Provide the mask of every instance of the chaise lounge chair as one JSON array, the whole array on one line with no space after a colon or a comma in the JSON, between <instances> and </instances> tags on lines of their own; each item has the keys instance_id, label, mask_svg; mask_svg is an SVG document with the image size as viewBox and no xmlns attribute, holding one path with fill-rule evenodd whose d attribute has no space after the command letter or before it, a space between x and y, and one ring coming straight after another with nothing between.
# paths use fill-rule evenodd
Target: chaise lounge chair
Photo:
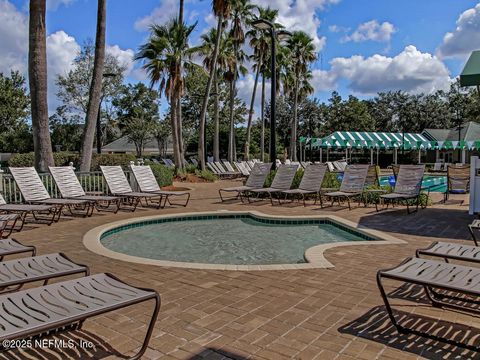
<instances>
[{"instance_id":1,"label":"chaise lounge chair","mask_svg":"<svg viewBox=\"0 0 480 360\"><path fill-rule=\"evenodd\" d=\"M131 187L121 167L122 166L100 166L102 172L104 176L111 193L115 196L120 196L126 198L130 203L131 211L134 212L142 199L145 200L147 205L148 205L149 200L158 199L158 203L157 208L160 208L162 201L162 195L158 194L142 192L134 192Z\"/></svg>"},{"instance_id":2,"label":"chaise lounge chair","mask_svg":"<svg viewBox=\"0 0 480 360\"><path fill-rule=\"evenodd\" d=\"M235 199L240 198L243 203L243 194L247 191L264 187L265 180L270 172L273 163L255 163L254 167L249 176L245 184L246 185L233 187L223 188L219 190L219 195L222 201L233 199L232 197L228 199L224 199L222 196L222 192L232 193L236 193Z\"/></svg>"},{"instance_id":3,"label":"chaise lounge chair","mask_svg":"<svg viewBox=\"0 0 480 360\"><path fill-rule=\"evenodd\" d=\"M15 240L10 238L0 239L0 262L5 258L3 257L10 255L14 255L26 253L31 253L31 256L35 256L36 252L36 248L33 246L27 246L22 244Z\"/></svg>"},{"instance_id":4,"label":"chaise lounge chair","mask_svg":"<svg viewBox=\"0 0 480 360\"><path fill-rule=\"evenodd\" d=\"M433 306L438 307L450 308L464 312L472 312L478 314L478 310L465 304L470 303L479 303L470 297L478 298L480 295L480 269L476 267L471 267L424 259L416 258L407 258L398 266L390 269L377 271L377 283L389 317L392 323L400 334L413 334L418 335L463 347L478 349L471 345L458 342L454 340L442 338L431 332L426 332L406 326L412 321L404 320L401 325L397 320L390 303L382 281L387 279L419 285L424 289L426 295Z\"/></svg>"},{"instance_id":5,"label":"chaise lounge chair","mask_svg":"<svg viewBox=\"0 0 480 360\"><path fill-rule=\"evenodd\" d=\"M63 167L49 167L49 169L62 197L66 199L70 199L90 201L94 202L97 211L110 211L117 213L120 208L123 198L115 196L91 195L86 194L77 177L72 167L68 166Z\"/></svg>"},{"instance_id":6,"label":"chaise lounge chair","mask_svg":"<svg viewBox=\"0 0 480 360\"><path fill-rule=\"evenodd\" d=\"M31 204L53 205L57 207L56 217L53 221L58 221L61 215L63 207L66 207L72 215L83 215L84 217L91 216L94 208L94 204L93 201L52 198L45 187L34 167L11 167L9 169L16 183L19 188L26 203Z\"/></svg>"},{"instance_id":7,"label":"chaise lounge chair","mask_svg":"<svg viewBox=\"0 0 480 360\"><path fill-rule=\"evenodd\" d=\"M480 247L476 246L443 242L439 242L435 241L428 248L416 250L416 256L419 257L422 255L444 258L447 263L448 259L452 259L473 262L480 263Z\"/></svg>"},{"instance_id":8,"label":"chaise lounge chair","mask_svg":"<svg viewBox=\"0 0 480 360\"><path fill-rule=\"evenodd\" d=\"M151 300L155 300L155 307L149 323L143 343L138 353L128 358L132 360L140 359L146 350L157 318L160 306L160 297L156 291L148 289L142 289L128 285L109 274L103 273L76 279L52 284L36 288L24 290L18 292L0 295L0 306L3 310L0 320L0 341L20 339L26 339L48 332L65 330L65 327L72 328L80 328L86 319L119 309Z\"/></svg>"},{"instance_id":9,"label":"chaise lounge chair","mask_svg":"<svg viewBox=\"0 0 480 360\"><path fill-rule=\"evenodd\" d=\"M316 204L318 199L320 203L321 207L323 207L323 204L321 194L321 188L325 175L327 171L327 166L322 164L311 164L306 166L302 179L298 188L282 191L283 194L285 194L285 200L289 195L296 196L301 196L304 206L306 206L305 197L310 194L315 194L315 200L314 204Z\"/></svg>"},{"instance_id":10,"label":"chaise lounge chair","mask_svg":"<svg viewBox=\"0 0 480 360\"><path fill-rule=\"evenodd\" d=\"M43 281L43 285L46 285L50 279L77 274L89 275L89 270L87 266L81 265L74 262L69 259L62 253L55 253L51 254L23 258L0 262L0 292L4 293L18 290L25 284L38 281Z\"/></svg>"},{"instance_id":11,"label":"chaise lounge chair","mask_svg":"<svg viewBox=\"0 0 480 360\"><path fill-rule=\"evenodd\" d=\"M57 207L51 205L29 204L9 204L5 201L4 197L0 194L0 213L15 214L19 216L15 222L12 226L11 231L21 231L26 221L27 215L32 215L32 216L36 222L46 223L47 225L51 225L54 221L58 211ZM18 226L15 224L19 221L20 222Z\"/></svg>"},{"instance_id":12,"label":"chaise lounge chair","mask_svg":"<svg viewBox=\"0 0 480 360\"><path fill-rule=\"evenodd\" d=\"M351 205L350 200L353 198L359 198L361 201L366 181L369 171L370 165L348 165L345 170L341 185L339 191L329 192L324 195L332 199L332 207L336 198L340 204L340 199L346 199L347 201L349 210L351 210Z\"/></svg>"},{"instance_id":13,"label":"chaise lounge chair","mask_svg":"<svg viewBox=\"0 0 480 360\"><path fill-rule=\"evenodd\" d=\"M257 198L261 194L269 194L271 204L273 205L273 199L272 195L281 193L282 191L289 190L291 187L296 173L299 165L281 165L278 169L272 182L271 186L268 188L260 188L248 190L248 193L252 193L257 194ZM251 202L250 196L248 196L248 201Z\"/></svg>"},{"instance_id":14,"label":"chaise lounge chair","mask_svg":"<svg viewBox=\"0 0 480 360\"><path fill-rule=\"evenodd\" d=\"M389 203L400 202L405 202L407 207L407 214L418 211L420 200L420 195L425 166L426 165L401 165L399 170L397 179L394 190L392 193L381 195L380 199L387 203L387 209ZM416 199L416 208L414 211L410 212L409 201L412 199ZM377 210L378 212L378 207L376 203Z\"/></svg>"},{"instance_id":15,"label":"chaise lounge chair","mask_svg":"<svg viewBox=\"0 0 480 360\"><path fill-rule=\"evenodd\" d=\"M187 191L165 191L161 189L154 175L150 166L144 166L130 165L133 173L141 192L146 193L158 194L165 198L163 205L160 207L164 208L167 202L171 205L187 206L190 198L190 193ZM186 200L185 203L179 204L170 202L169 198L178 196L186 196Z\"/></svg>"},{"instance_id":16,"label":"chaise lounge chair","mask_svg":"<svg viewBox=\"0 0 480 360\"><path fill-rule=\"evenodd\" d=\"M470 165L464 165L462 166L448 166L447 171L447 188L444 194L444 204L448 199L450 194L468 194L470 186Z\"/></svg>"},{"instance_id":17,"label":"chaise lounge chair","mask_svg":"<svg viewBox=\"0 0 480 360\"><path fill-rule=\"evenodd\" d=\"M21 221L20 215L18 214L3 214L1 215L0 216L0 239L2 238L6 238L11 235L13 231L18 229L16 224L19 220Z\"/></svg>"}]
</instances>

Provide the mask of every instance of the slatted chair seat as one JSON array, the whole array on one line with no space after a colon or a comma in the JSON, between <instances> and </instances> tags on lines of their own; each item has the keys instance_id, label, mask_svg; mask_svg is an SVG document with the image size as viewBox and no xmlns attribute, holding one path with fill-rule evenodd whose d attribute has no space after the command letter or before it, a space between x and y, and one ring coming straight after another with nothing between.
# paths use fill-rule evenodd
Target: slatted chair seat
<instances>
[{"instance_id":1,"label":"slatted chair seat","mask_svg":"<svg viewBox=\"0 0 480 360\"><path fill-rule=\"evenodd\" d=\"M122 166L100 166L101 170L109 188L111 193L116 196L121 196L127 198L131 200L131 210L134 212L143 199L148 206L150 201L154 199L158 201L157 208L160 208L162 205L162 196L161 194L145 192L134 192L131 187L121 167Z\"/></svg>"},{"instance_id":2,"label":"slatted chair seat","mask_svg":"<svg viewBox=\"0 0 480 360\"><path fill-rule=\"evenodd\" d=\"M272 195L280 193L285 190L289 190L291 187L296 173L299 165L291 165L282 165L279 167L270 187L266 188L260 188L249 190L249 192L257 194L257 198L260 194L264 193L269 195L272 206L273 204L273 199ZM248 197L249 202L251 197Z\"/></svg>"},{"instance_id":3,"label":"slatted chair seat","mask_svg":"<svg viewBox=\"0 0 480 360\"><path fill-rule=\"evenodd\" d=\"M4 259L5 256L17 254L30 253L33 257L36 253L36 248L33 246L26 246L15 240L10 238L0 239L0 261Z\"/></svg>"},{"instance_id":4,"label":"slatted chair seat","mask_svg":"<svg viewBox=\"0 0 480 360\"><path fill-rule=\"evenodd\" d=\"M428 248L422 249L418 249L416 252L418 258L421 255L433 256L448 259L453 259L474 262L480 262L480 248L476 246L443 242L433 242Z\"/></svg>"},{"instance_id":5,"label":"slatted chair seat","mask_svg":"<svg viewBox=\"0 0 480 360\"><path fill-rule=\"evenodd\" d=\"M312 194L316 194L315 201L315 205L318 199L319 200L322 208L323 206L322 199L320 195L321 189L322 184L327 170L327 166L323 164L311 164L306 166L302 179L297 189L291 189L282 191L283 194L285 194L285 200L289 195L291 196L300 195L302 198L304 207L306 204L305 199L305 195Z\"/></svg>"},{"instance_id":6,"label":"slatted chair seat","mask_svg":"<svg viewBox=\"0 0 480 360\"><path fill-rule=\"evenodd\" d=\"M160 305L160 297L154 290L137 288L126 284L109 274L103 273L85 277L12 293L0 295L0 305L3 310L0 319L0 340L10 340L27 338L47 332L57 330L68 325L81 324L88 318L129 306L151 300L155 300L155 306L143 344L138 353L129 359L140 359L147 347L158 313Z\"/></svg>"},{"instance_id":7,"label":"slatted chair seat","mask_svg":"<svg viewBox=\"0 0 480 360\"><path fill-rule=\"evenodd\" d=\"M222 192L232 192L237 194L234 198L240 198L243 203L243 194L247 191L264 187L265 180L269 173L273 163L261 163L257 162L254 166L250 173L245 185L232 187L222 188L218 191L222 202L226 200L232 199L233 198L226 199L222 196Z\"/></svg>"},{"instance_id":8,"label":"slatted chair seat","mask_svg":"<svg viewBox=\"0 0 480 360\"><path fill-rule=\"evenodd\" d=\"M9 169L18 187L19 188L26 203L33 204L45 204L57 206L56 219L54 216L54 221L58 221L64 207L68 209L71 215L80 214L84 216L91 216L93 211L94 205L91 201L81 200L60 199L52 198L45 187L40 177L34 167L11 167Z\"/></svg>"},{"instance_id":9,"label":"slatted chair seat","mask_svg":"<svg viewBox=\"0 0 480 360\"><path fill-rule=\"evenodd\" d=\"M434 306L439 307L451 308L465 312L479 313L478 306L472 307L471 304L478 305L478 296L480 296L480 268L460 265L417 258L408 258L395 268L377 271L377 284L384 302L388 314L393 324L400 333L405 334L411 333L446 342L459 346L465 347L465 345L454 340L442 338L434 334L405 326L412 323L407 320L402 321L402 325L398 322L393 311L383 284L384 279L399 281L422 286L428 298Z\"/></svg>"},{"instance_id":10,"label":"slatted chair seat","mask_svg":"<svg viewBox=\"0 0 480 360\"><path fill-rule=\"evenodd\" d=\"M49 279L81 273L88 276L89 272L88 267L81 265L75 263L69 259L62 253L55 253L40 256L28 257L0 262L0 290L4 289L11 291L9 287L14 286L15 290L19 288L24 284L42 280L46 283Z\"/></svg>"},{"instance_id":11,"label":"slatted chair seat","mask_svg":"<svg viewBox=\"0 0 480 360\"><path fill-rule=\"evenodd\" d=\"M68 166L63 167L48 167L61 194L62 198L84 201L94 202L97 211L110 211L117 213L121 205L122 197L114 196L92 195L87 195L80 183L72 167Z\"/></svg>"},{"instance_id":12,"label":"slatted chair seat","mask_svg":"<svg viewBox=\"0 0 480 360\"><path fill-rule=\"evenodd\" d=\"M134 175L136 181L140 189L144 193L149 193L158 194L165 198L163 205L160 206L164 208L167 202L171 205L180 205L186 207L188 204L190 197L190 193L187 191L165 191L161 189L150 166L140 166L132 165L131 168ZM179 197L186 197L185 202L180 204L171 202L169 197Z\"/></svg>"}]
</instances>

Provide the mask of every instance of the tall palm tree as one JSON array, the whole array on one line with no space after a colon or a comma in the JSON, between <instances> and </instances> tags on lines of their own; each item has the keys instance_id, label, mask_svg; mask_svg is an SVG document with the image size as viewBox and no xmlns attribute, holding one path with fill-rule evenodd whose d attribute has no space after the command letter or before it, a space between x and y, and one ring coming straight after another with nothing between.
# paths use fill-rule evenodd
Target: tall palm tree
<instances>
[{"instance_id":1,"label":"tall palm tree","mask_svg":"<svg viewBox=\"0 0 480 360\"><path fill-rule=\"evenodd\" d=\"M178 111L178 105L181 97L184 91L184 74L182 70L184 64L189 62L192 52L188 44L188 39L196 26L196 24L189 26L183 23L179 23L177 19L173 19L166 25L151 25L151 34L148 42L141 46L138 53L135 56L135 60L140 60L144 61L143 67L147 72L150 78L150 85L153 86L158 83L160 94L164 93L170 104L170 118L172 129L172 135L175 165L179 168L183 168L183 151L181 139L182 135L179 131L178 120L182 118Z\"/></svg>"},{"instance_id":2,"label":"tall palm tree","mask_svg":"<svg viewBox=\"0 0 480 360\"><path fill-rule=\"evenodd\" d=\"M192 49L192 52L200 55L203 59L203 65L208 72L211 73L215 54L215 51L217 51L217 56L215 66L217 67L213 73L213 84L215 97L214 102L214 127L213 150L213 156L216 161L220 161L219 138L219 90L218 86L219 82L227 68L228 64L233 62L232 40L224 34L221 37L218 49L216 50L217 32L215 28L211 28L209 32L201 36L202 43L197 47Z\"/></svg>"},{"instance_id":3,"label":"tall palm tree","mask_svg":"<svg viewBox=\"0 0 480 360\"><path fill-rule=\"evenodd\" d=\"M102 82L105 59L105 41L106 19L106 0L98 0L96 37L93 74L90 88L88 105L83 136L80 163L80 171L90 171L95 131L101 99Z\"/></svg>"},{"instance_id":4,"label":"tall palm tree","mask_svg":"<svg viewBox=\"0 0 480 360\"><path fill-rule=\"evenodd\" d=\"M238 72L243 61L240 47L245 43L245 29L251 22L253 16L253 12L256 6L251 3L250 0L232 0L232 16L230 34L233 41L234 49L233 49L236 56L236 60L229 72L231 79L229 79L230 83L230 127L229 136L228 159L231 163L236 159L234 112L234 102L236 95L236 84Z\"/></svg>"},{"instance_id":5,"label":"tall palm tree","mask_svg":"<svg viewBox=\"0 0 480 360\"><path fill-rule=\"evenodd\" d=\"M290 156L292 161L298 160L296 154L297 140L298 117L297 113L299 96L303 96L310 91L311 87L309 81L311 77L311 73L309 70L309 66L311 62L315 61L317 57L313 40L309 35L301 31L294 31L288 42L288 47L290 51L290 55L291 59L289 75L291 76L290 84L293 97L293 111L294 115L292 120Z\"/></svg>"},{"instance_id":6,"label":"tall palm tree","mask_svg":"<svg viewBox=\"0 0 480 360\"><path fill-rule=\"evenodd\" d=\"M49 128L47 94L47 65L45 16L46 18L46 0L31 0L29 5L30 9L29 30L29 47L28 64L29 80L31 103L31 110L34 148L35 152L35 165L38 170L44 172L48 171L48 166L53 166L54 163Z\"/></svg>"},{"instance_id":7,"label":"tall palm tree","mask_svg":"<svg viewBox=\"0 0 480 360\"><path fill-rule=\"evenodd\" d=\"M247 129L246 140L244 150L245 157L248 161L250 155L249 153L250 149L251 131L252 121L254 110L255 99L259 76L265 62L264 59L266 58L270 45L270 37L268 33L253 27L246 34L250 39L250 45L254 52L250 58L255 61L253 68L255 72L255 77L250 106L247 124ZM279 29L284 27L280 24L274 22L278 14L278 10L268 7L266 8L258 6L259 14L253 17L252 21L263 19L267 20L274 24L275 28ZM265 82L262 76L262 89L265 90ZM264 93L262 93L262 99L264 99ZM262 133L264 136L264 128Z\"/></svg>"},{"instance_id":8,"label":"tall palm tree","mask_svg":"<svg viewBox=\"0 0 480 360\"><path fill-rule=\"evenodd\" d=\"M217 18L217 35L213 57L204 97L200 117L199 136L198 155L202 171L205 169L205 127L205 122L211 88L217 67L216 66L221 37L223 32L224 20L230 16L231 6L231 0L212 0L212 8L214 13Z\"/></svg>"}]
</instances>

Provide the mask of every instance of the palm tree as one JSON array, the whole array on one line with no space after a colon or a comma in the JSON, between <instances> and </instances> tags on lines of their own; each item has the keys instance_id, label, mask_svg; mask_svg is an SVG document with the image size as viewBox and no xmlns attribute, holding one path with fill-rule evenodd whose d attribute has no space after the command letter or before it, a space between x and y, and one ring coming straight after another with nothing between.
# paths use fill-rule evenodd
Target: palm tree
<instances>
[{"instance_id":1,"label":"palm tree","mask_svg":"<svg viewBox=\"0 0 480 360\"><path fill-rule=\"evenodd\" d=\"M202 171L205 169L205 127L205 122L211 88L217 67L216 66L221 37L223 32L224 20L229 17L231 8L231 0L212 0L212 6L215 16L217 16L217 30L216 32L217 36L213 55L212 59L212 63L203 101L200 117L199 136L198 155Z\"/></svg>"},{"instance_id":2,"label":"palm tree","mask_svg":"<svg viewBox=\"0 0 480 360\"><path fill-rule=\"evenodd\" d=\"M106 0L98 0L96 38L94 64L92 80L90 87L89 97L82 144L80 163L80 171L90 171L95 131L100 103L101 99L102 81L105 59L105 41L106 19Z\"/></svg>"},{"instance_id":3,"label":"palm tree","mask_svg":"<svg viewBox=\"0 0 480 360\"><path fill-rule=\"evenodd\" d=\"M143 67L147 72L150 78L150 85L153 87L157 82L159 85L159 92L164 93L170 104L170 118L172 129L172 135L175 165L179 168L183 168L183 148L178 124L181 119L181 114L178 113L178 105L181 97L184 91L184 74L182 70L183 64L188 63L192 53L188 43L188 39L196 26L196 24L189 26L183 23L179 23L177 19L173 19L166 25L151 25L151 34L148 42L141 46L134 59L144 61Z\"/></svg>"},{"instance_id":4,"label":"palm tree","mask_svg":"<svg viewBox=\"0 0 480 360\"><path fill-rule=\"evenodd\" d=\"M309 82L312 73L309 70L309 64L317 59L313 42L313 40L307 33L300 31L294 31L288 42L288 46L291 58L289 74L291 78L290 81L285 82L292 88L289 88L289 92L293 91L293 111L294 115L292 121L290 151L291 160L296 162L297 158L296 154L297 138L298 117L297 113L299 96L305 96L310 92L311 86Z\"/></svg>"},{"instance_id":5,"label":"palm tree","mask_svg":"<svg viewBox=\"0 0 480 360\"><path fill-rule=\"evenodd\" d=\"M230 50L233 48L231 38L230 38L222 34L218 49L216 50L217 32L215 28L212 28L208 33L201 35L202 44L199 46L191 50L203 57L203 65L208 72L211 73L214 59L215 51L218 51L215 66L217 67L213 73L213 82L215 98L214 101L214 127L213 150L213 156L216 161L220 161L219 140L219 90L218 85L223 73L226 72L227 64L233 62L234 53Z\"/></svg>"},{"instance_id":6,"label":"palm tree","mask_svg":"<svg viewBox=\"0 0 480 360\"><path fill-rule=\"evenodd\" d=\"M44 172L48 171L48 166L53 166L54 164L49 127L47 96L47 65L45 16L46 18L46 0L30 0L29 37L29 47L28 64L29 80L31 103L31 110L34 148L35 152L35 165L38 170Z\"/></svg>"},{"instance_id":7,"label":"palm tree","mask_svg":"<svg viewBox=\"0 0 480 360\"><path fill-rule=\"evenodd\" d=\"M251 100L247 125L247 130L245 146L244 150L245 158L249 159L252 120L254 111L254 106L259 76L263 68L270 44L270 36L265 32L254 27L248 31L246 35L250 38L250 45L254 52L250 58L255 61L253 68L255 72L255 77ZM274 24L275 28L279 29L284 27L280 24L274 22L278 14L278 10L269 7L265 8L258 6L259 14L252 19L252 21L263 19L267 20ZM264 76L262 76L262 99L264 99L264 95L265 83ZM264 137L264 123L262 123L262 133ZM263 145L262 147L262 157L263 155Z\"/></svg>"},{"instance_id":8,"label":"palm tree","mask_svg":"<svg viewBox=\"0 0 480 360\"><path fill-rule=\"evenodd\" d=\"M238 72L243 61L241 58L243 55L240 47L245 41L245 28L251 21L253 15L253 11L257 7L248 0L232 0L232 17L230 33L230 37L232 38L234 47L234 53L236 56L235 62L230 68L228 73L230 84L230 129L229 136L228 159L231 163L236 159L235 136L234 115L234 102L236 95L236 84Z\"/></svg>"}]
</instances>

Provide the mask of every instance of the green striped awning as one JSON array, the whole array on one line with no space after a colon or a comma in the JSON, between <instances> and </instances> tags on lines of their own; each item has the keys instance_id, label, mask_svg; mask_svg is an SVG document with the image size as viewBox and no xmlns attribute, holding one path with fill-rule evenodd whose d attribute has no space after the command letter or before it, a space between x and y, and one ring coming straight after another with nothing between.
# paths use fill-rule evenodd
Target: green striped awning
<instances>
[{"instance_id":1,"label":"green striped awning","mask_svg":"<svg viewBox=\"0 0 480 360\"><path fill-rule=\"evenodd\" d=\"M313 147L332 148L378 148L383 149L404 148L409 150L412 149L423 149L434 148L438 145L434 142L430 141L421 134L411 133L371 132L337 131L329 136L322 138L308 139L307 142L311 141Z\"/></svg>"}]
</instances>

